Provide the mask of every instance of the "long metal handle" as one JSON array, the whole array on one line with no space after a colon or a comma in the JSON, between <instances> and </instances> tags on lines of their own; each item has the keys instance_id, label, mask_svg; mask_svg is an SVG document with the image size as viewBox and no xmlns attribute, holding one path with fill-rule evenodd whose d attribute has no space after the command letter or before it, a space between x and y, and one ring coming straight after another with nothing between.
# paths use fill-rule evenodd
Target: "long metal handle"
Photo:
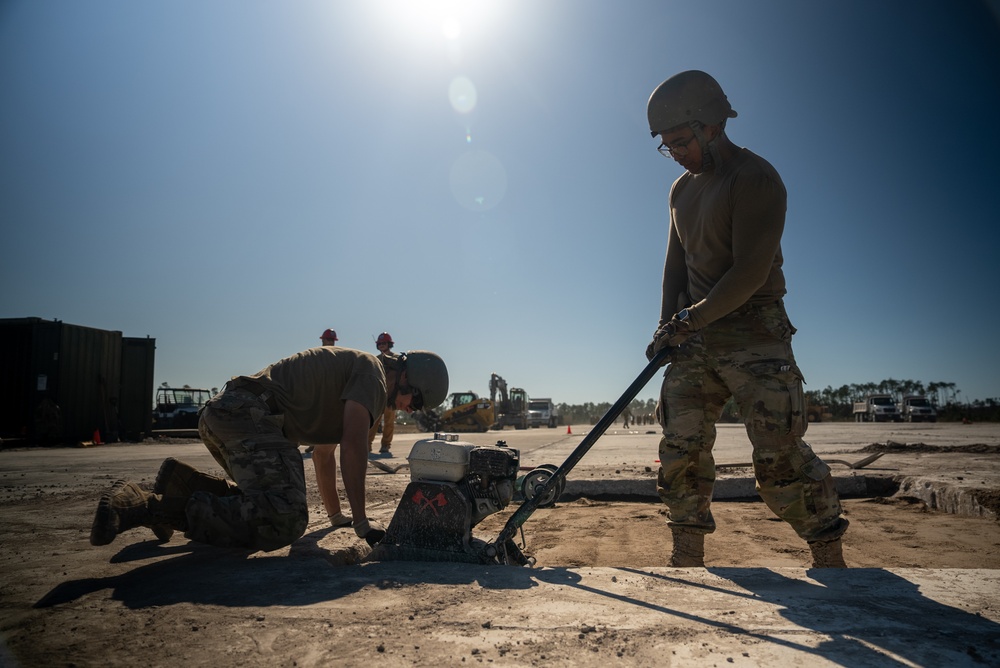
<instances>
[{"instance_id":1,"label":"long metal handle","mask_svg":"<svg viewBox=\"0 0 1000 668\"><path fill-rule=\"evenodd\" d=\"M557 485L591 448L656 373L670 353L670 348L664 348L656 354L619 399L602 417L536 494L530 499L525 501L509 519L492 545L502 546L513 538L515 534L545 498L547 493Z\"/></svg>"}]
</instances>

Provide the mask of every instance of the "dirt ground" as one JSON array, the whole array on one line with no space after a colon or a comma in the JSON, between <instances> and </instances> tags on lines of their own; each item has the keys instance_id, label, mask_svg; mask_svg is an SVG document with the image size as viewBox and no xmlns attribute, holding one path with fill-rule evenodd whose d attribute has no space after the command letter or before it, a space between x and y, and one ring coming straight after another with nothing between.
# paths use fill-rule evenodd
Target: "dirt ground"
<instances>
[{"instance_id":1,"label":"dirt ground","mask_svg":"<svg viewBox=\"0 0 1000 668\"><path fill-rule=\"evenodd\" d=\"M386 665L451 665L458 660L446 637L467 632L458 628L443 632L434 623L436 612L455 604L426 584L428 598L420 601L420 584L401 594L399 581L385 574L415 572L417 566L397 561L391 568L351 565L368 551L348 530L331 531L321 511L312 468L306 464L312 515L306 535L289 548L266 554L202 547L179 536L159 545L145 528L125 533L109 546L92 548L87 540L98 495L121 475L149 483L157 468L147 460L124 457L116 466L88 466L85 452L69 449L67 460L42 470L14 466L8 452L0 454L0 666L193 665L367 665L371 656L385 658ZM995 519L944 514L911 499L845 499L845 511L852 524L844 547L847 562L857 568L1000 569L1000 523ZM671 545L662 506L654 502L613 502L581 498L536 511L524 528L525 551L546 568L617 567L630 569L666 566ZM808 547L759 502L716 502L713 507L719 529L705 543L708 568L803 568L809 565ZM374 517L390 519L405 484L404 476L369 471L369 503ZM521 665L542 664L556 650L512 646L463 656L461 660ZM436 576L448 582L460 572L489 589L489 607L509 609L523 593L517 588L489 588L489 567L461 565ZM474 532L477 537L494 538L510 514L506 512L487 518ZM593 656L607 659L617 638L612 632ZM485 612L469 621L473 627L490 625L491 615Z\"/></svg>"}]
</instances>

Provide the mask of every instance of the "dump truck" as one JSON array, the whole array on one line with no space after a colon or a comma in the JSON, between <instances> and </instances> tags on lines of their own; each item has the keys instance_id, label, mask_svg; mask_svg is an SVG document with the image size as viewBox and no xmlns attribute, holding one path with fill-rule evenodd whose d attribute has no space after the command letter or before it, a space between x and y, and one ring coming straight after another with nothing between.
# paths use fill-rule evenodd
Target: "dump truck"
<instances>
[{"instance_id":1,"label":"dump truck","mask_svg":"<svg viewBox=\"0 0 1000 668\"><path fill-rule=\"evenodd\" d=\"M908 422L937 422L937 417L936 409L930 403L924 395L905 395L898 407L900 415L902 420Z\"/></svg>"},{"instance_id":2,"label":"dump truck","mask_svg":"<svg viewBox=\"0 0 1000 668\"><path fill-rule=\"evenodd\" d=\"M853 412L856 422L896 422L901 421L899 411L892 396L888 394L869 395L864 401L855 402L853 406Z\"/></svg>"},{"instance_id":3,"label":"dump truck","mask_svg":"<svg viewBox=\"0 0 1000 668\"><path fill-rule=\"evenodd\" d=\"M528 403L528 425L531 427L537 427L546 426L549 428L553 428L557 426L559 422L559 417L557 413L555 405L551 398L532 398Z\"/></svg>"}]
</instances>

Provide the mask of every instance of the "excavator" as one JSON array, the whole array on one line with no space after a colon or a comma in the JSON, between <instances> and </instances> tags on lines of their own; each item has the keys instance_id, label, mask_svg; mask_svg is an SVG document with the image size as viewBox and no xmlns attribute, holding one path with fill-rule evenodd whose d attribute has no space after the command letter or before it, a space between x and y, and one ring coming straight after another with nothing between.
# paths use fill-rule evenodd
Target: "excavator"
<instances>
[{"instance_id":1,"label":"excavator","mask_svg":"<svg viewBox=\"0 0 1000 668\"><path fill-rule=\"evenodd\" d=\"M481 397L473 391L451 393L445 403L448 407L440 415L432 409L425 409L414 414L420 428L428 432L485 432L491 429L501 430L509 424L518 429L528 429L528 396L526 390L519 388L512 388L508 391L507 382L494 372L490 380L490 398Z\"/></svg>"},{"instance_id":2,"label":"excavator","mask_svg":"<svg viewBox=\"0 0 1000 668\"><path fill-rule=\"evenodd\" d=\"M494 404L491 400L479 397L474 391L465 392L451 393L445 403L448 407L439 416L433 409L427 408L414 414L419 426L423 431L432 432L446 431L451 432L486 432L495 424L495 415Z\"/></svg>"},{"instance_id":3,"label":"excavator","mask_svg":"<svg viewBox=\"0 0 1000 668\"><path fill-rule=\"evenodd\" d=\"M507 383L503 378L493 373L490 381L491 401L494 405L497 413L494 429L502 430L505 426L510 425L518 429L528 429L528 408L529 398L527 392L521 388L512 388L508 391ZM497 393L501 399L497 402Z\"/></svg>"}]
</instances>

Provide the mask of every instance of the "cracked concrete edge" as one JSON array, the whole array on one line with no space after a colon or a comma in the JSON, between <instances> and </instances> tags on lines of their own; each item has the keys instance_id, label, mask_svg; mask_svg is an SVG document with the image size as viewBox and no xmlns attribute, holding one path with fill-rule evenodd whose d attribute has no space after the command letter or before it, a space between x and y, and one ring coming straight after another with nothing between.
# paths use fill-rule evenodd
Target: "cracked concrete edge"
<instances>
[{"instance_id":1,"label":"cracked concrete edge","mask_svg":"<svg viewBox=\"0 0 1000 668\"><path fill-rule=\"evenodd\" d=\"M995 512L979 503L971 489L958 487L928 478L896 476L864 475L834 476L838 494L843 498L865 498L882 497L917 498L933 509L965 516L996 518ZM655 479L649 478L635 479L596 479L568 480L560 500L565 501L581 498L617 500L644 500L659 501ZM738 477L717 480L714 487L713 500L760 500L753 477Z\"/></svg>"},{"instance_id":2,"label":"cracked concrete edge","mask_svg":"<svg viewBox=\"0 0 1000 668\"><path fill-rule=\"evenodd\" d=\"M655 479L651 478L638 479L619 478L617 479L596 479L567 480L561 500L585 497L597 499L614 499L659 500ZM843 497L887 496L895 492L897 485L889 478L877 476L834 477L838 493ZM734 477L716 480L714 487L713 500L761 500L756 490L756 480L752 477Z\"/></svg>"},{"instance_id":3,"label":"cracked concrete edge","mask_svg":"<svg viewBox=\"0 0 1000 668\"><path fill-rule=\"evenodd\" d=\"M894 496L901 498L917 498L930 508L958 515L992 518L998 518L997 512L981 504L976 494L976 489L944 483L940 481L922 477L900 476L897 480L899 486Z\"/></svg>"}]
</instances>

